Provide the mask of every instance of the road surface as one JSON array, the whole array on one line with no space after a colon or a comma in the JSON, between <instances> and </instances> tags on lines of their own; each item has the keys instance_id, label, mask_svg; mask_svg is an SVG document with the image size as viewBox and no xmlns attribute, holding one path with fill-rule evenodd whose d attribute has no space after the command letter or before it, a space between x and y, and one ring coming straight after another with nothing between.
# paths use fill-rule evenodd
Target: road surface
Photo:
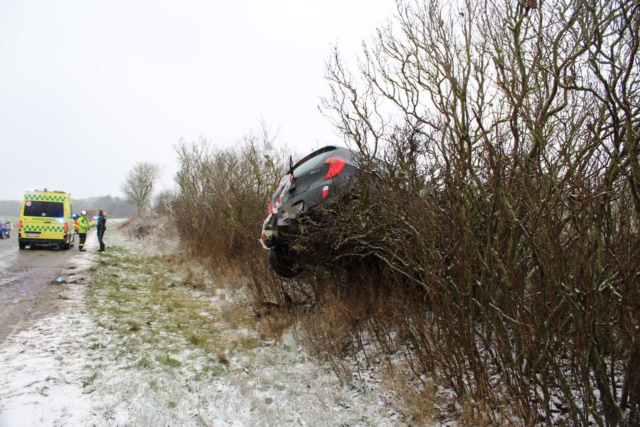
<instances>
[{"instance_id":1,"label":"road surface","mask_svg":"<svg viewBox=\"0 0 640 427\"><path fill-rule=\"evenodd\" d=\"M27 249L20 251L18 247L17 233L13 232L9 239L0 240L0 344L14 331L29 325L36 319L55 310L61 289L56 279L62 277L66 282L73 283L74 277L74 270L87 266L90 262L91 253L97 249L97 239L94 231L90 230L87 237L86 252L79 252L77 245L79 241L76 234L76 245L68 251L45 248Z\"/></svg>"}]
</instances>

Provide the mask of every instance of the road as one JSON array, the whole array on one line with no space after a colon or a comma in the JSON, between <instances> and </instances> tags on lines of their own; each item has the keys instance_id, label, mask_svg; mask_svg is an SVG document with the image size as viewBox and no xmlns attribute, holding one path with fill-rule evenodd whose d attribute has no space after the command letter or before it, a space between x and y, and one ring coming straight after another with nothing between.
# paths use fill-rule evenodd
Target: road
<instances>
[{"instance_id":1,"label":"road","mask_svg":"<svg viewBox=\"0 0 640 427\"><path fill-rule=\"evenodd\" d=\"M17 237L14 231L9 239L0 240L0 344L14 331L29 325L36 319L55 310L61 290L57 280L61 276L67 283L74 283L74 271L90 265L91 253L97 249L97 239L94 231L89 231L87 241L87 252L79 252L77 248L78 239L76 234L76 245L68 251L44 248L19 250Z\"/></svg>"}]
</instances>

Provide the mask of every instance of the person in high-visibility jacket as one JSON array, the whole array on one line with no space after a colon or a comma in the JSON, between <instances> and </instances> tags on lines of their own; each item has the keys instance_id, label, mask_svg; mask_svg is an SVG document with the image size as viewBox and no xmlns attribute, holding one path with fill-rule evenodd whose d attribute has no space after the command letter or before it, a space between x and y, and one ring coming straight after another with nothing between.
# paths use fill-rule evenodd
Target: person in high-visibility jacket
<instances>
[{"instance_id":1,"label":"person in high-visibility jacket","mask_svg":"<svg viewBox=\"0 0 640 427\"><path fill-rule=\"evenodd\" d=\"M88 212L82 211L80 216L77 221L78 223L78 233L80 240L79 247L79 251L85 251L84 246L86 239L87 234L90 224L86 216Z\"/></svg>"}]
</instances>

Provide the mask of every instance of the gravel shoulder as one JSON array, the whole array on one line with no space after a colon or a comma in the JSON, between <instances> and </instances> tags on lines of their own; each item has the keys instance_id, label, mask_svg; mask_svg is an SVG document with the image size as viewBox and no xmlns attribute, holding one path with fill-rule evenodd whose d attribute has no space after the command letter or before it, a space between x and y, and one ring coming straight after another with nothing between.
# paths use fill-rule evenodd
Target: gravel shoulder
<instances>
[{"instance_id":1,"label":"gravel shoulder","mask_svg":"<svg viewBox=\"0 0 640 427\"><path fill-rule=\"evenodd\" d=\"M0 239L0 344L10 334L15 331L31 327L34 321L43 318L59 309L60 305L57 297L62 287L49 285L59 277L64 276L70 279L81 270L85 270L92 264L92 256L90 252L81 253L77 251L77 246L67 251L44 248L18 250L17 233L13 232L10 239ZM94 250L97 243L94 233L89 233L87 244L90 251Z\"/></svg>"}]
</instances>

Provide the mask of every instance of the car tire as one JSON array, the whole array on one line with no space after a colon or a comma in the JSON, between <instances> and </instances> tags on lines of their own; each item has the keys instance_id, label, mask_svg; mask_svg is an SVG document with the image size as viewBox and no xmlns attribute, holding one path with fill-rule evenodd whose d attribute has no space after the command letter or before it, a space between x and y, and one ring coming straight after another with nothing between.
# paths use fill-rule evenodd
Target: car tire
<instances>
[{"instance_id":1,"label":"car tire","mask_svg":"<svg viewBox=\"0 0 640 427\"><path fill-rule=\"evenodd\" d=\"M19 242L19 250L24 250L26 248L26 244L22 242Z\"/></svg>"},{"instance_id":2,"label":"car tire","mask_svg":"<svg viewBox=\"0 0 640 427\"><path fill-rule=\"evenodd\" d=\"M297 275L299 272L295 267L295 263L291 254L287 251L282 249L276 248L271 248L269 251L269 260L271 268L281 277L286 278L291 278Z\"/></svg>"}]
</instances>

